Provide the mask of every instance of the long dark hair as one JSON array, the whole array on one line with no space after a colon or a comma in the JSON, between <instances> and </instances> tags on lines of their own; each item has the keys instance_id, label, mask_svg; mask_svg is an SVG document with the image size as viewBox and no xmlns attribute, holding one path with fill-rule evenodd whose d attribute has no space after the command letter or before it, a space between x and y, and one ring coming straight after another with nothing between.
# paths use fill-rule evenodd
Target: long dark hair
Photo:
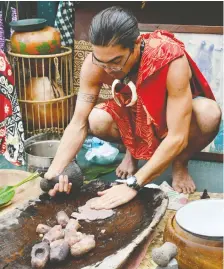
<instances>
[{"instance_id":1,"label":"long dark hair","mask_svg":"<svg viewBox=\"0 0 224 269\"><path fill-rule=\"evenodd\" d=\"M128 10L118 6L113 6L102 11L95 16L92 20L89 31L89 36L90 42L94 45L102 46L119 45L123 46L124 48L128 48L133 49L136 40L140 33L138 28L138 24L137 20L132 13Z\"/></svg>"}]
</instances>

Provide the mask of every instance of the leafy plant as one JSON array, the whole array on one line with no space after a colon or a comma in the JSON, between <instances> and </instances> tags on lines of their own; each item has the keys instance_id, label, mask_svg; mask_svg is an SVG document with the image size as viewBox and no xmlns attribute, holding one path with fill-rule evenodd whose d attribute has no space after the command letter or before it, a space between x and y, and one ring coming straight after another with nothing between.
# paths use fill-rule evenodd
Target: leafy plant
<instances>
[{"instance_id":1,"label":"leafy plant","mask_svg":"<svg viewBox=\"0 0 224 269\"><path fill-rule=\"evenodd\" d=\"M105 174L111 173L112 172L116 169L117 165L116 165L112 164L114 165L100 166L93 166L87 167L83 169L82 170L85 177L85 180L88 181L95 179Z\"/></svg>"},{"instance_id":2,"label":"leafy plant","mask_svg":"<svg viewBox=\"0 0 224 269\"><path fill-rule=\"evenodd\" d=\"M35 179L35 178L39 177L39 173L35 172L23 180L18 183L18 184L11 186L4 186L0 188L0 209L1 209L7 205L9 205L10 204L13 197L14 197L16 188L17 188L22 185L30 181Z\"/></svg>"}]
</instances>

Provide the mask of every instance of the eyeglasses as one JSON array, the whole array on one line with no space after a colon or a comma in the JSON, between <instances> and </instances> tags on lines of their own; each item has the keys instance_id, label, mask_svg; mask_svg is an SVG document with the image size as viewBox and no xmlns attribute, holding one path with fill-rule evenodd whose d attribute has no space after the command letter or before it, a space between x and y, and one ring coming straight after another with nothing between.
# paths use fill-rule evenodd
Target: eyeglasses
<instances>
[{"instance_id":1,"label":"eyeglasses","mask_svg":"<svg viewBox=\"0 0 224 269\"><path fill-rule=\"evenodd\" d=\"M131 51L128 56L126 60L122 66L121 66L114 64L103 64L96 59L93 53L92 54L92 63L104 69L106 69L106 68L110 70L115 71L117 72L122 70L126 64L129 59L131 54L132 54L132 51Z\"/></svg>"}]
</instances>

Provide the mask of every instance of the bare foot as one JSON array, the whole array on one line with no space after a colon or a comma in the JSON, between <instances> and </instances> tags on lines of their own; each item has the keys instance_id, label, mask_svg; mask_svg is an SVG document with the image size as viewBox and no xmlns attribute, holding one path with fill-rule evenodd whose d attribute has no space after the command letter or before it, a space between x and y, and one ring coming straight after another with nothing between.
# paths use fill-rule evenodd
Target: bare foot
<instances>
[{"instance_id":1,"label":"bare foot","mask_svg":"<svg viewBox=\"0 0 224 269\"><path fill-rule=\"evenodd\" d=\"M177 162L173 162L172 173L173 178L172 185L173 189L178 192L180 193L182 192L186 194L194 193L196 187L194 182L190 175L189 175L187 166L186 166L181 163L176 161Z\"/></svg>"},{"instance_id":2,"label":"bare foot","mask_svg":"<svg viewBox=\"0 0 224 269\"><path fill-rule=\"evenodd\" d=\"M116 174L118 178L126 179L126 178L131 176L137 171L138 161L139 160L134 159L128 150L126 150L126 153L124 158L121 163L116 170Z\"/></svg>"}]
</instances>

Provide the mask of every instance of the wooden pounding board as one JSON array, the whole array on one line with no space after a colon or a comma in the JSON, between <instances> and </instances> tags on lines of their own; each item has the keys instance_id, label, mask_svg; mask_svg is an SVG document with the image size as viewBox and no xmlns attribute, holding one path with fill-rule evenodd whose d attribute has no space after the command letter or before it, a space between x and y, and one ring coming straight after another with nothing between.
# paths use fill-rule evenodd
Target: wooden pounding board
<instances>
[{"instance_id":1,"label":"wooden pounding board","mask_svg":"<svg viewBox=\"0 0 224 269\"><path fill-rule=\"evenodd\" d=\"M162 191L155 189L151 189L145 188L130 202L115 209L115 214L108 219L89 222L84 221L80 221L81 227L80 231L89 234L94 234L96 241L96 248L82 257L78 258L70 257L62 264L54 264L48 263L46 268L53 269L67 269L94 268L96 267L89 266L101 262L109 256L115 256L120 254L125 247L129 246L139 235L147 229L153 221L156 225L165 212L167 204L167 199ZM80 193L76 195L64 196L49 200L48 196L41 197L41 201L35 203L24 210L18 218L18 224L11 225L8 229L1 228L0 233L1 242L0 247L0 268L13 269L19 268L24 269L31 268L30 261L30 255L33 244L41 241L36 233L36 226L40 223L46 224L52 226L56 224L55 216L58 211L63 210L69 215L80 206L84 205L87 200L97 196L97 191L106 189L108 186L99 181L94 181L83 187ZM154 222L155 215L158 220ZM165 200L165 206L161 206ZM118 267L108 267L109 268L120 268ZM100 232L105 229L105 233ZM142 240L146 239L142 237Z\"/></svg>"}]
</instances>

